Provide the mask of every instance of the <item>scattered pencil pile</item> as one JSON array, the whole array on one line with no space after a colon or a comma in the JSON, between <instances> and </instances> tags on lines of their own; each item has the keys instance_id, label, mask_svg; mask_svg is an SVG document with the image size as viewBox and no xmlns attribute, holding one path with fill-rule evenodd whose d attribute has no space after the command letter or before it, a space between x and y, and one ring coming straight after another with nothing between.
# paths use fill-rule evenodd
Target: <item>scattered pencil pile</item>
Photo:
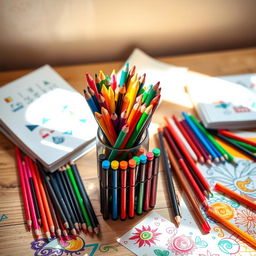
<instances>
[{"instance_id":1,"label":"scattered pencil pile","mask_svg":"<svg viewBox=\"0 0 256 256\"><path fill-rule=\"evenodd\" d=\"M179 226L181 215L179 205L173 183L173 171L178 181L184 191L191 210L201 230L205 233L209 233L211 228L201 211L200 206L203 206L206 214L216 220L248 242L254 247L256 247L256 240L228 221L221 217L214 208L208 205L207 199L211 191L211 187L198 168L195 162L198 160L202 163L206 163L211 164L212 159L216 163L223 161L228 161L234 163L234 158L223 148L217 142L208 130L204 128L196 118L188 114L182 112L184 120L179 121L177 117L173 116L172 119L165 116L166 126L158 129L158 135L160 147L162 155L164 170L166 175L171 204L175 221ZM250 201L220 184L216 184L215 190L226 194L244 204L255 211L256 207L255 202ZM215 135L223 133L227 136L235 136L238 141L242 139L226 131L221 130L217 132L210 131ZM254 142L244 139L243 143L250 141L252 147ZM201 152L201 147L205 150Z\"/></svg>"},{"instance_id":2,"label":"scattered pencil pile","mask_svg":"<svg viewBox=\"0 0 256 256\"><path fill-rule=\"evenodd\" d=\"M128 217L131 218L135 217L135 213L138 215L155 207L156 202L157 186L159 167L160 150L156 148L145 155L136 156L128 161L118 161L114 160L112 161L106 160L107 156L103 154L99 155L100 171L100 194L101 210L104 219L109 219L111 214L113 220L119 219L124 220Z\"/></svg>"},{"instance_id":3,"label":"scattered pencil pile","mask_svg":"<svg viewBox=\"0 0 256 256\"><path fill-rule=\"evenodd\" d=\"M119 84L117 82L115 71L113 71L110 77L106 75L100 70L99 75L96 74L94 80L87 72L86 77L87 85L84 91L85 99L86 99L95 118L104 135L106 143L116 149L121 149L130 148L138 144L145 130L148 126L154 112L159 104L161 88L159 87L160 81L155 84L147 87L144 86L146 77L146 73L139 77L138 76L135 65L129 71L129 65L127 62L124 70L122 71Z\"/></svg>"},{"instance_id":4,"label":"scattered pencil pile","mask_svg":"<svg viewBox=\"0 0 256 256\"><path fill-rule=\"evenodd\" d=\"M99 233L99 223L96 216L87 193L84 186L78 170L76 164L72 162L64 167L63 167L53 173L47 173L41 164L33 162L31 158L21 153L18 147L16 147L15 151L20 179L26 219L27 223L27 227L29 230L33 229L35 234L36 239L38 239L40 235L40 227L41 225L45 236L49 240L56 235L59 239L69 239L69 235L72 234L75 238L82 229L85 233Z\"/></svg>"}]
</instances>

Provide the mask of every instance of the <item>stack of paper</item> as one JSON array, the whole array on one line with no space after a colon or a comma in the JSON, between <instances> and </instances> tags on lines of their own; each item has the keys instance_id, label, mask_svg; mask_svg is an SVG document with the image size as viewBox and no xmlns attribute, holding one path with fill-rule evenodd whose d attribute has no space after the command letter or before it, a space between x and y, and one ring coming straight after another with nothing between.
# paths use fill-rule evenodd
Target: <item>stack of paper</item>
<instances>
[{"instance_id":1,"label":"stack of paper","mask_svg":"<svg viewBox=\"0 0 256 256\"><path fill-rule=\"evenodd\" d=\"M206 128L221 129L231 129L256 128L256 94L252 91L238 84L217 78L210 77L188 72L187 77L187 86L188 92L200 118L205 126Z\"/></svg>"},{"instance_id":2,"label":"stack of paper","mask_svg":"<svg viewBox=\"0 0 256 256\"><path fill-rule=\"evenodd\" d=\"M53 70L50 66L46 65L33 72L10 83L0 88L0 130L16 145L32 158L41 162L49 171L53 171L75 158L88 151L95 143L95 138L97 127L96 123L86 101L82 95L76 91L57 73Z\"/></svg>"}]
</instances>

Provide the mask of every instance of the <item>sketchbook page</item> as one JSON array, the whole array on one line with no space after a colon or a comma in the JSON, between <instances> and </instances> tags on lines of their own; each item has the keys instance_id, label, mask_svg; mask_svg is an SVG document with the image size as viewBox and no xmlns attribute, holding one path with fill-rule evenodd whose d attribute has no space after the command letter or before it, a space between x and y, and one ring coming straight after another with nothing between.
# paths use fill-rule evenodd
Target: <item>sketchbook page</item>
<instances>
[{"instance_id":1,"label":"sketchbook page","mask_svg":"<svg viewBox=\"0 0 256 256\"><path fill-rule=\"evenodd\" d=\"M164 100L189 107L193 106L187 96L184 97L184 92L185 76L187 72L187 67L179 67L159 61L151 57L141 50L136 47L126 61L129 63L129 67L132 68L135 64L136 68L136 72L140 76L146 73L146 77L145 86L149 86L151 84L156 84L159 80L162 90L161 95L161 100ZM120 81L121 72L124 68L125 64L119 71L117 75L117 81Z\"/></svg>"},{"instance_id":2,"label":"sketchbook page","mask_svg":"<svg viewBox=\"0 0 256 256\"><path fill-rule=\"evenodd\" d=\"M218 78L222 79L235 83L236 83L246 88L251 90L252 92L256 93L256 73L249 73L247 74L241 74L225 76L221 76Z\"/></svg>"},{"instance_id":3,"label":"sketchbook page","mask_svg":"<svg viewBox=\"0 0 256 256\"><path fill-rule=\"evenodd\" d=\"M25 146L36 155L39 160L49 166L64 157L94 138L97 127L96 123L88 106L83 96L72 88L60 75L53 70L50 66L46 65L25 76L18 79L0 88L0 119L9 133L14 133Z\"/></svg>"},{"instance_id":4,"label":"sketchbook page","mask_svg":"<svg viewBox=\"0 0 256 256\"><path fill-rule=\"evenodd\" d=\"M171 222L154 211L153 213L147 215L143 220L117 240L118 242L137 255L144 256L158 255L171 256L186 256L190 255L205 256L224 256L228 255L245 256L255 256L255 250L245 243L235 234L225 229L210 218L206 218L211 228L210 233L205 235L201 233L183 199L181 202L181 223L178 228ZM212 187L217 181L238 193L249 197L253 200L256 200L256 163L245 160L237 159L238 163L237 168L230 164L214 165L210 168L206 166L199 166ZM256 213L245 207L238 202L214 191L208 202L214 208L226 219L256 239Z\"/></svg>"},{"instance_id":5,"label":"sketchbook page","mask_svg":"<svg viewBox=\"0 0 256 256\"><path fill-rule=\"evenodd\" d=\"M212 123L245 122L249 121L254 123L256 126L256 95L249 90L237 84L233 83L217 78L209 77L197 74L187 73L187 86L188 92L193 102L201 111L206 119L208 123Z\"/></svg>"}]
</instances>

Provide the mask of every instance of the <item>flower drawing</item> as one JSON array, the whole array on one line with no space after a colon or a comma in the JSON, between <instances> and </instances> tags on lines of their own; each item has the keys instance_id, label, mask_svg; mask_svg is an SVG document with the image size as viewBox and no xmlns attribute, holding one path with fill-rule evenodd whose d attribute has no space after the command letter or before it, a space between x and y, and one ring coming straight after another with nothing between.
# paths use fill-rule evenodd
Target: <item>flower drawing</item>
<instances>
[{"instance_id":1,"label":"flower drawing","mask_svg":"<svg viewBox=\"0 0 256 256\"><path fill-rule=\"evenodd\" d=\"M157 233L158 228L154 229L152 229L149 225L147 228L143 226L142 227L141 229L137 228L135 228L137 232L131 234L135 235L131 237L130 236L129 240L136 240L135 244L138 244L139 246L139 248L143 246L148 245L150 248L151 244L154 244L155 246L155 241L159 241L158 236L162 234L161 233Z\"/></svg>"},{"instance_id":2,"label":"flower drawing","mask_svg":"<svg viewBox=\"0 0 256 256\"><path fill-rule=\"evenodd\" d=\"M208 181L213 187L216 182L219 182L231 190L242 195L247 195L253 198L256 198L256 162L251 162L247 160L238 160L236 166L232 165L228 163L216 165L212 165L211 167L206 170L207 178Z\"/></svg>"},{"instance_id":3,"label":"flower drawing","mask_svg":"<svg viewBox=\"0 0 256 256\"><path fill-rule=\"evenodd\" d=\"M215 254L213 254L209 251L207 249L207 252L203 254L201 253L197 256L221 256L218 254L213 253Z\"/></svg>"},{"instance_id":4,"label":"flower drawing","mask_svg":"<svg viewBox=\"0 0 256 256\"><path fill-rule=\"evenodd\" d=\"M250 234L256 234L256 214L248 209L244 209L240 210L237 209L236 212L236 217L234 218L235 222L235 224L244 226L246 228L246 232L247 232Z\"/></svg>"}]
</instances>

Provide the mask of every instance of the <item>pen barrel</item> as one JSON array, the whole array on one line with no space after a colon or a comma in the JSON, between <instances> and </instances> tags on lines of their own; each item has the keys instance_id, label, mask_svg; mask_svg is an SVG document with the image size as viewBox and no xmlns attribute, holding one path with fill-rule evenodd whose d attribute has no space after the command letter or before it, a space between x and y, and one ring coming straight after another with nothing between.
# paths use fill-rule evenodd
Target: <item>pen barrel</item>
<instances>
[{"instance_id":1,"label":"pen barrel","mask_svg":"<svg viewBox=\"0 0 256 256\"><path fill-rule=\"evenodd\" d=\"M130 168L129 173L130 186L129 189L129 218L133 218L134 217L134 213L135 197L135 184L136 172L136 168Z\"/></svg>"},{"instance_id":2,"label":"pen barrel","mask_svg":"<svg viewBox=\"0 0 256 256\"><path fill-rule=\"evenodd\" d=\"M106 219L104 220L109 219L109 189L108 185L109 181L109 173L108 175L109 169L102 168L102 178L103 178L102 182L103 190L103 218Z\"/></svg>"},{"instance_id":3,"label":"pen barrel","mask_svg":"<svg viewBox=\"0 0 256 256\"><path fill-rule=\"evenodd\" d=\"M146 164L144 163L140 163L140 170L139 185L138 198L137 203L137 207L136 211L138 215L142 214L143 209L143 205L144 189L145 176Z\"/></svg>"},{"instance_id":4,"label":"pen barrel","mask_svg":"<svg viewBox=\"0 0 256 256\"><path fill-rule=\"evenodd\" d=\"M121 169L121 177L120 181L121 185L121 200L120 209L120 218L121 220L125 220L127 215L126 211L127 195L126 197L127 191L127 186L126 188L127 180L127 169Z\"/></svg>"},{"instance_id":5,"label":"pen barrel","mask_svg":"<svg viewBox=\"0 0 256 256\"><path fill-rule=\"evenodd\" d=\"M117 180L118 182L117 177L117 170L112 169L111 171L112 173L112 219L115 220L118 218L118 193Z\"/></svg>"},{"instance_id":6,"label":"pen barrel","mask_svg":"<svg viewBox=\"0 0 256 256\"><path fill-rule=\"evenodd\" d=\"M150 209L149 203L150 201L151 184L152 175L153 161L154 160L148 160L147 164L146 165L146 173L145 190L144 197L143 210L145 211L149 211Z\"/></svg>"},{"instance_id":7,"label":"pen barrel","mask_svg":"<svg viewBox=\"0 0 256 256\"><path fill-rule=\"evenodd\" d=\"M153 161L153 165L152 180L151 191L150 200L149 204L150 208L154 208L156 203L157 187L158 179L159 163L159 157L155 157Z\"/></svg>"}]
</instances>

